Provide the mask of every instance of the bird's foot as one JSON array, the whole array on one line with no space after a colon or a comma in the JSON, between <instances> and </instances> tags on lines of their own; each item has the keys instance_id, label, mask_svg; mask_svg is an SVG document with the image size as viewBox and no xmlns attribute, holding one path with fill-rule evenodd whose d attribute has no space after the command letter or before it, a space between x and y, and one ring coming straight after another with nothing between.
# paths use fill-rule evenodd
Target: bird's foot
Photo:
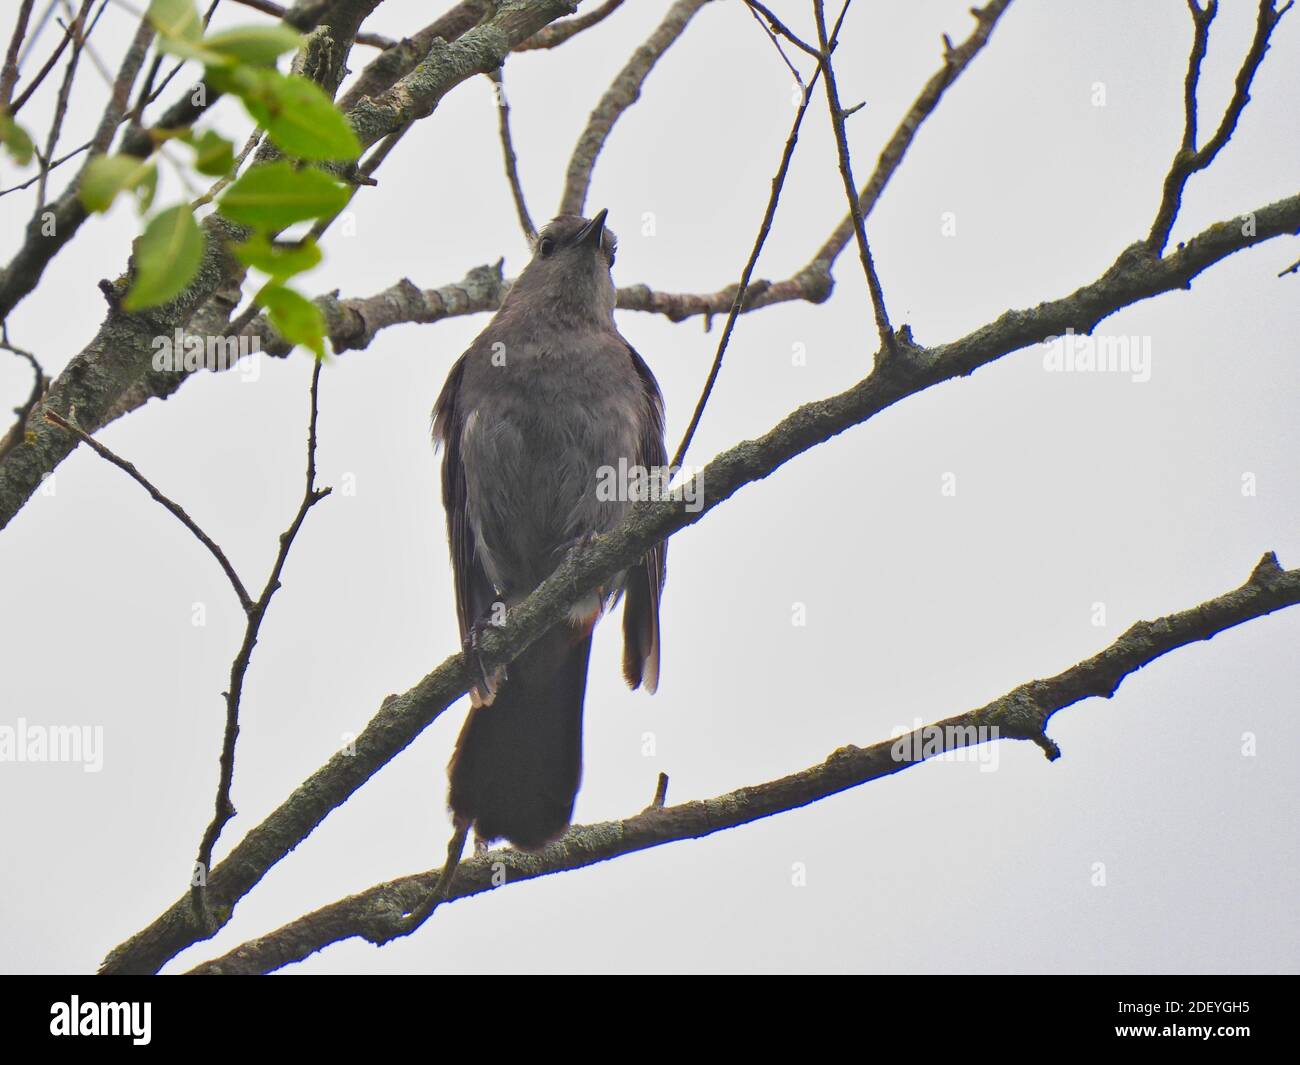
<instances>
[{"instance_id":1,"label":"bird's foot","mask_svg":"<svg viewBox=\"0 0 1300 1065\"><path fill-rule=\"evenodd\" d=\"M507 677L506 667L501 665L489 671L482 657L481 648L482 637L489 629L500 627L505 623L506 610L504 602L498 601L492 604L488 611L471 625L463 645L463 651L475 676L470 695L474 707L491 705L501 685Z\"/></svg>"}]
</instances>

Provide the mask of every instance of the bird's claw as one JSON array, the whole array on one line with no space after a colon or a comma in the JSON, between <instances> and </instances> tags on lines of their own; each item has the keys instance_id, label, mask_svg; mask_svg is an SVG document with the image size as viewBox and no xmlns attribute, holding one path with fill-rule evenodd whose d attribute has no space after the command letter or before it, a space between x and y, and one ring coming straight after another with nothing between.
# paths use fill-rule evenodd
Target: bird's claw
<instances>
[{"instance_id":1,"label":"bird's claw","mask_svg":"<svg viewBox=\"0 0 1300 1065\"><path fill-rule=\"evenodd\" d=\"M504 604L494 603L485 614L472 624L463 643L463 652L476 676L470 693L473 706L489 706L493 702L502 682L506 679L506 666L500 666L493 670L488 670L482 658L481 641L483 634L490 628L499 627L496 617Z\"/></svg>"}]
</instances>

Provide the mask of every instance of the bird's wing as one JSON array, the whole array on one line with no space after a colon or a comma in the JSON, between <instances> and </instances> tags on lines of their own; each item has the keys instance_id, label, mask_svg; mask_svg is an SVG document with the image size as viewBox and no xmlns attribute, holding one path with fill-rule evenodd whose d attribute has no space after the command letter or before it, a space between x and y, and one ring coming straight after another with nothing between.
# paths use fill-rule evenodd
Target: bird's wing
<instances>
[{"instance_id":1,"label":"bird's wing","mask_svg":"<svg viewBox=\"0 0 1300 1065\"><path fill-rule=\"evenodd\" d=\"M660 656L659 605L666 573L666 542L661 541L626 572L623 620L624 643L623 668L626 681L633 690L643 684L650 693L656 690L659 678ZM654 376L646 363L630 345L626 349L641 381L644 405L641 414L642 430L639 439L639 453L635 458L635 463L649 469L663 467L667 461L664 439L664 412L662 396Z\"/></svg>"},{"instance_id":2,"label":"bird's wing","mask_svg":"<svg viewBox=\"0 0 1300 1065\"><path fill-rule=\"evenodd\" d=\"M464 367L471 353L467 352L455 364L434 406L433 435L435 445L443 447L442 494L447 523L450 552L455 584L458 623L462 642L466 641L474 624L483 618L495 598L494 588L477 556L473 533L469 526L466 501L466 481L461 453L461 440L467 413L459 404Z\"/></svg>"}]
</instances>

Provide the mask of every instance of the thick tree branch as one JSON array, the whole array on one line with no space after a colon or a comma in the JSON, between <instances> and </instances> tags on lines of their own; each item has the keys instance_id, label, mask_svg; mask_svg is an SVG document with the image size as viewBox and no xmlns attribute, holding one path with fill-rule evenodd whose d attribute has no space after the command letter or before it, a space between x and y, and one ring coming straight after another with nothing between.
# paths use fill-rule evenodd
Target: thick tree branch
<instances>
[{"instance_id":1,"label":"thick tree branch","mask_svg":"<svg viewBox=\"0 0 1300 1065\"><path fill-rule=\"evenodd\" d=\"M777 780L749 786L714 798L665 807L659 801L628 819L574 828L540 854L532 855L510 849L493 851L462 863L456 869L448 900L461 899L559 872L578 869L664 844L702 837L802 807L863 784L886 777L949 751L1006 738L1036 741L1053 760L1060 752L1044 732L1049 719L1062 709L1089 698L1111 698L1125 678L1167 653L1300 602L1300 568L1283 571L1271 552L1264 556L1244 585L1190 609L1152 621L1138 621L1106 649L1051 678L1027 682L989 704L867 747L843 746L816 765ZM319 909L190 970L190 974L261 974L295 963L336 942L358 937L380 945L410 931L410 918L440 892L439 872L431 871L383 883Z\"/></svg>"},{"instance_id":2,"label":"thick tree branch","mask_svg":"<svg viewBox=\"0 0 1300 1065\"><path fill-rule=\"evenodd\" d=\"M619 8L625 0L606 0L605 3L589 12L557 22L543 28L517 46L515 51L543 50L555 48L571 39L578 34L598 24Z\"/></svg>"},{"instance_id":3,"label":"thick tree branch","mask_svg":"<svg viewBox=\"0 0 1300 1065\"><path fill-rule=\"evenodd\" d=\"M1069 295L1026 310L1011 311L959 340L927 349L915 344L906 328L899 331L900 354L843 393L799 407L758 440L745 441L720 454L696 475L699 508L687 509L680 498L636 503L617 530L574 552L541 586L507 616L507 624L486 631L479 651L484 669L507 664L566 614L576 600L645 554L649 547L697 521L744 486L764 478L800 454L933 385L965 375L1009 353L1067 332L1088 333L1103 319L1132 304L1164 292L1187 288L1198 274L1235 252L1300 228L1299 194L1253 212L1253 227L1236 220L1215 224L1163 259L1153 256L1142 241L1128 247L1100 278ZM457 652L403 695L390 695L347 753L337 753L236 846L208 879L213 916L223 925L237 904L269 870L469 688L472 670ZM108 955L103 972L153 972L190 945L214 933L195 923L186 897Z\"/></svg>"},{"instance_id":4,"label":"thick tree branch","mask_svg":"<svg viewBox=\"0 0 1300 1065\"><path fill-rule=\"evenodd\" d=\"M23 243L7 266L0 270L0 321L37 286L48 264L75 237L88 216L80 198L80 184L85 172L84 165L60 196L32 218ZM142 19L135 37L127 51L97 130L87 147L91 156L107 151L117 130L128 114L130 94L153 36L148 20ZM173 129L191 124L222 95L209 87L205 93L188 92L165 112L151 131L130 125L121 138L119 152L145 159L154 149L153 131ZM379 0L347 0L329 12L329 17L344 20L356 10L372 8ZM319 11L309 21L299 16L295 7L290 21L296 28L310 28L322 16ZM0 512L0 529L7 520ZM53 168L53 161L42 172Z\"/></svg>"},{"instance_id":5,"label":"thick tree branch","mask_svg":"<svg viewBox=\"0 0 1300 1065\"><path fill-rule=\"evenodd\" d=\"M451 44L434 37L427 54L409 72L378 96L363 96L346 112L363 147L367 147L410 122L429 116L447 92L470 77L497 69L515 46L555 19L574 10L574 0L501 0L493 17L469 30Z\"/></svg>"},{"instance_id":6,"label":"thick tree branch","mask_svg":"<svg viewBox=\"0 0 1300 1065\"><path fill-rule=\"evenodd\" d=\"M228 308L231 283L243 273L226 246L243 238L242 231L214 213L203 222L208 237L203 264L187 291L164 307L131 316L114 305L94 340L77 355L54 383L45 402L64 416L75 404L80 424L90 432L152 395L166 395L177 387L177 378L152 372L153 341L158 336L170 336L198 314L217 336L225 331L214 323L214 312ZM398 125L428 113L444 94L473 75L496 67L508 49L552 19L571 10L570 0L502 0L495 16L452 45L436 46L408 77L399 82L377 102L362 101L360 125L372 135L394 123ZM69 438L38 424L30 438L15 448L0 465L0 528L4 527L69 450ZM54 251L41 242L40 231L0 279L0 320L4 315L11 282L25 295ZM65 221L73 226L86 216L78 198L72 191L60 199L68 218L60 216L58 232L63 238ZM341 21L377 0L350 0L331 9L329 18ZM40 259L35 271L15 267L25 254ZM351 39L345 33L332 40L336 50L344 51ZM331 72L341 76L341 62ZM162 389L150 393L145 383Z\"/></svg>"},{"instance_id":7,"label":"thick tree branch","mask_svg":"<svg viewBox=\"0 0 1300 1065\"><path fill-rule=\"evenodd\" d=\"M238 4L273 16L278 19L283 20L290 16L290 12L282 5L271 0L233 0ZM354 36L357 44L384 49L393 48L397 42L378 34L359 32Z\"/></svg>"},{"instance_id":8,"label":"thick tree branch","mask_svg":"<svg viewBox=\"0 0 1300 1065\"><path fill-rule=\"evenodd\" d=\"M480 22L489 7L489 0L462 0L443 15L412 36L396 43L371 61L337 102L341 110L348 114L363 98L379 96L415 68L418 63L427 57L435 39L451 43Z\"/></svg>"},{"instance_id":9,"label":"thick tree branch","mask_svg":"<svg viewBox=\"0 0 1300 1065\"><path fill-rule=\"evenodd\" d=\"M150 340L157 335L168 335L194 320L203 332L221 335L239 292L230 283L239 273L238 264L225 257L223 241L240 239L240 233L217 217L206 221L210 239L204 266L193 287L163 314L141 322L112 311L92 344L76 357L52 387L50 401L58 410L75 401L83 424L91 425L91 411L99 411L97 426L137 408L151 398L166 398L188 379L188 375L150 369ZM945 91L983 47L1010 0L997 0L976 13L978 23L968 39L956 48L947 47L942 67L928 82L887 145L861 196L862 214L867 217L925 119L932 113ZM740 308L742 313L794 299L822 303L832 292L831 266L852 235L852 218L840 224L809 263L787 280L751 280ZM404 282L385 292L356 302L368 304L359 318L343 300L340 314L331 313L338 294L321 297L337 350L364 346L382 326L434 318L403 317L403 313L426 314L422 301L391 296L420 291ZM636 284L619 290L618 307L663 315L674 321L729 313L739 287L733 284L712 293L671 293ZM44 476L55 468L67 452L40 437L0 466L0 529L21 508ZM262 335L265 347L273 354L287 349L261 320L255 319L249 330ZM497 302L466 303L466 311L495 310L506 287L498 287ZM452 11L463 19L472 4L461 4ZM429 299L427 306L436 312L442 301Z\"/></svg>"}]
</instances>

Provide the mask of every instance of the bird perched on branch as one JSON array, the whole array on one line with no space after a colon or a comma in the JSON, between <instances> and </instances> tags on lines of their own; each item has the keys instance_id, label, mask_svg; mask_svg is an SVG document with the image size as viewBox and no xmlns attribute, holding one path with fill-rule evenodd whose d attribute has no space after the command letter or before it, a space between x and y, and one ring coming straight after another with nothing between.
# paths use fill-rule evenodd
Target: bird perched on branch
<instances>
[{"instance_id":1,"label":"bird perched on branch","mask_svg":"<svg viewBox=\"0 0 1300 1065\"><path fill-rule=\"evenodd\" d=\"M538 233L532 257L489 324L454 365L434 408L433 436L444 451L442 480L461 638L471 656L478 634L531 593L579 545L616 527L630 504L625 494L597 490L609 470L663 470L665 459L662 395L649 368L617 330L613 316L617 294L610 273L617 245L601 211L590 220L568 214L555 218ZM630 687L657 688L660 654L659 603L665 575L666 546L662 544L575 605L568 615L496 676L480 669L470 710L449 766L449 805L462 840L471 826L481 842L504 838L523 849L539 849L568 828L580 779L583 701L593 628L603 612L623 595L624 675Z\"/></svg>"}]
</instances>

